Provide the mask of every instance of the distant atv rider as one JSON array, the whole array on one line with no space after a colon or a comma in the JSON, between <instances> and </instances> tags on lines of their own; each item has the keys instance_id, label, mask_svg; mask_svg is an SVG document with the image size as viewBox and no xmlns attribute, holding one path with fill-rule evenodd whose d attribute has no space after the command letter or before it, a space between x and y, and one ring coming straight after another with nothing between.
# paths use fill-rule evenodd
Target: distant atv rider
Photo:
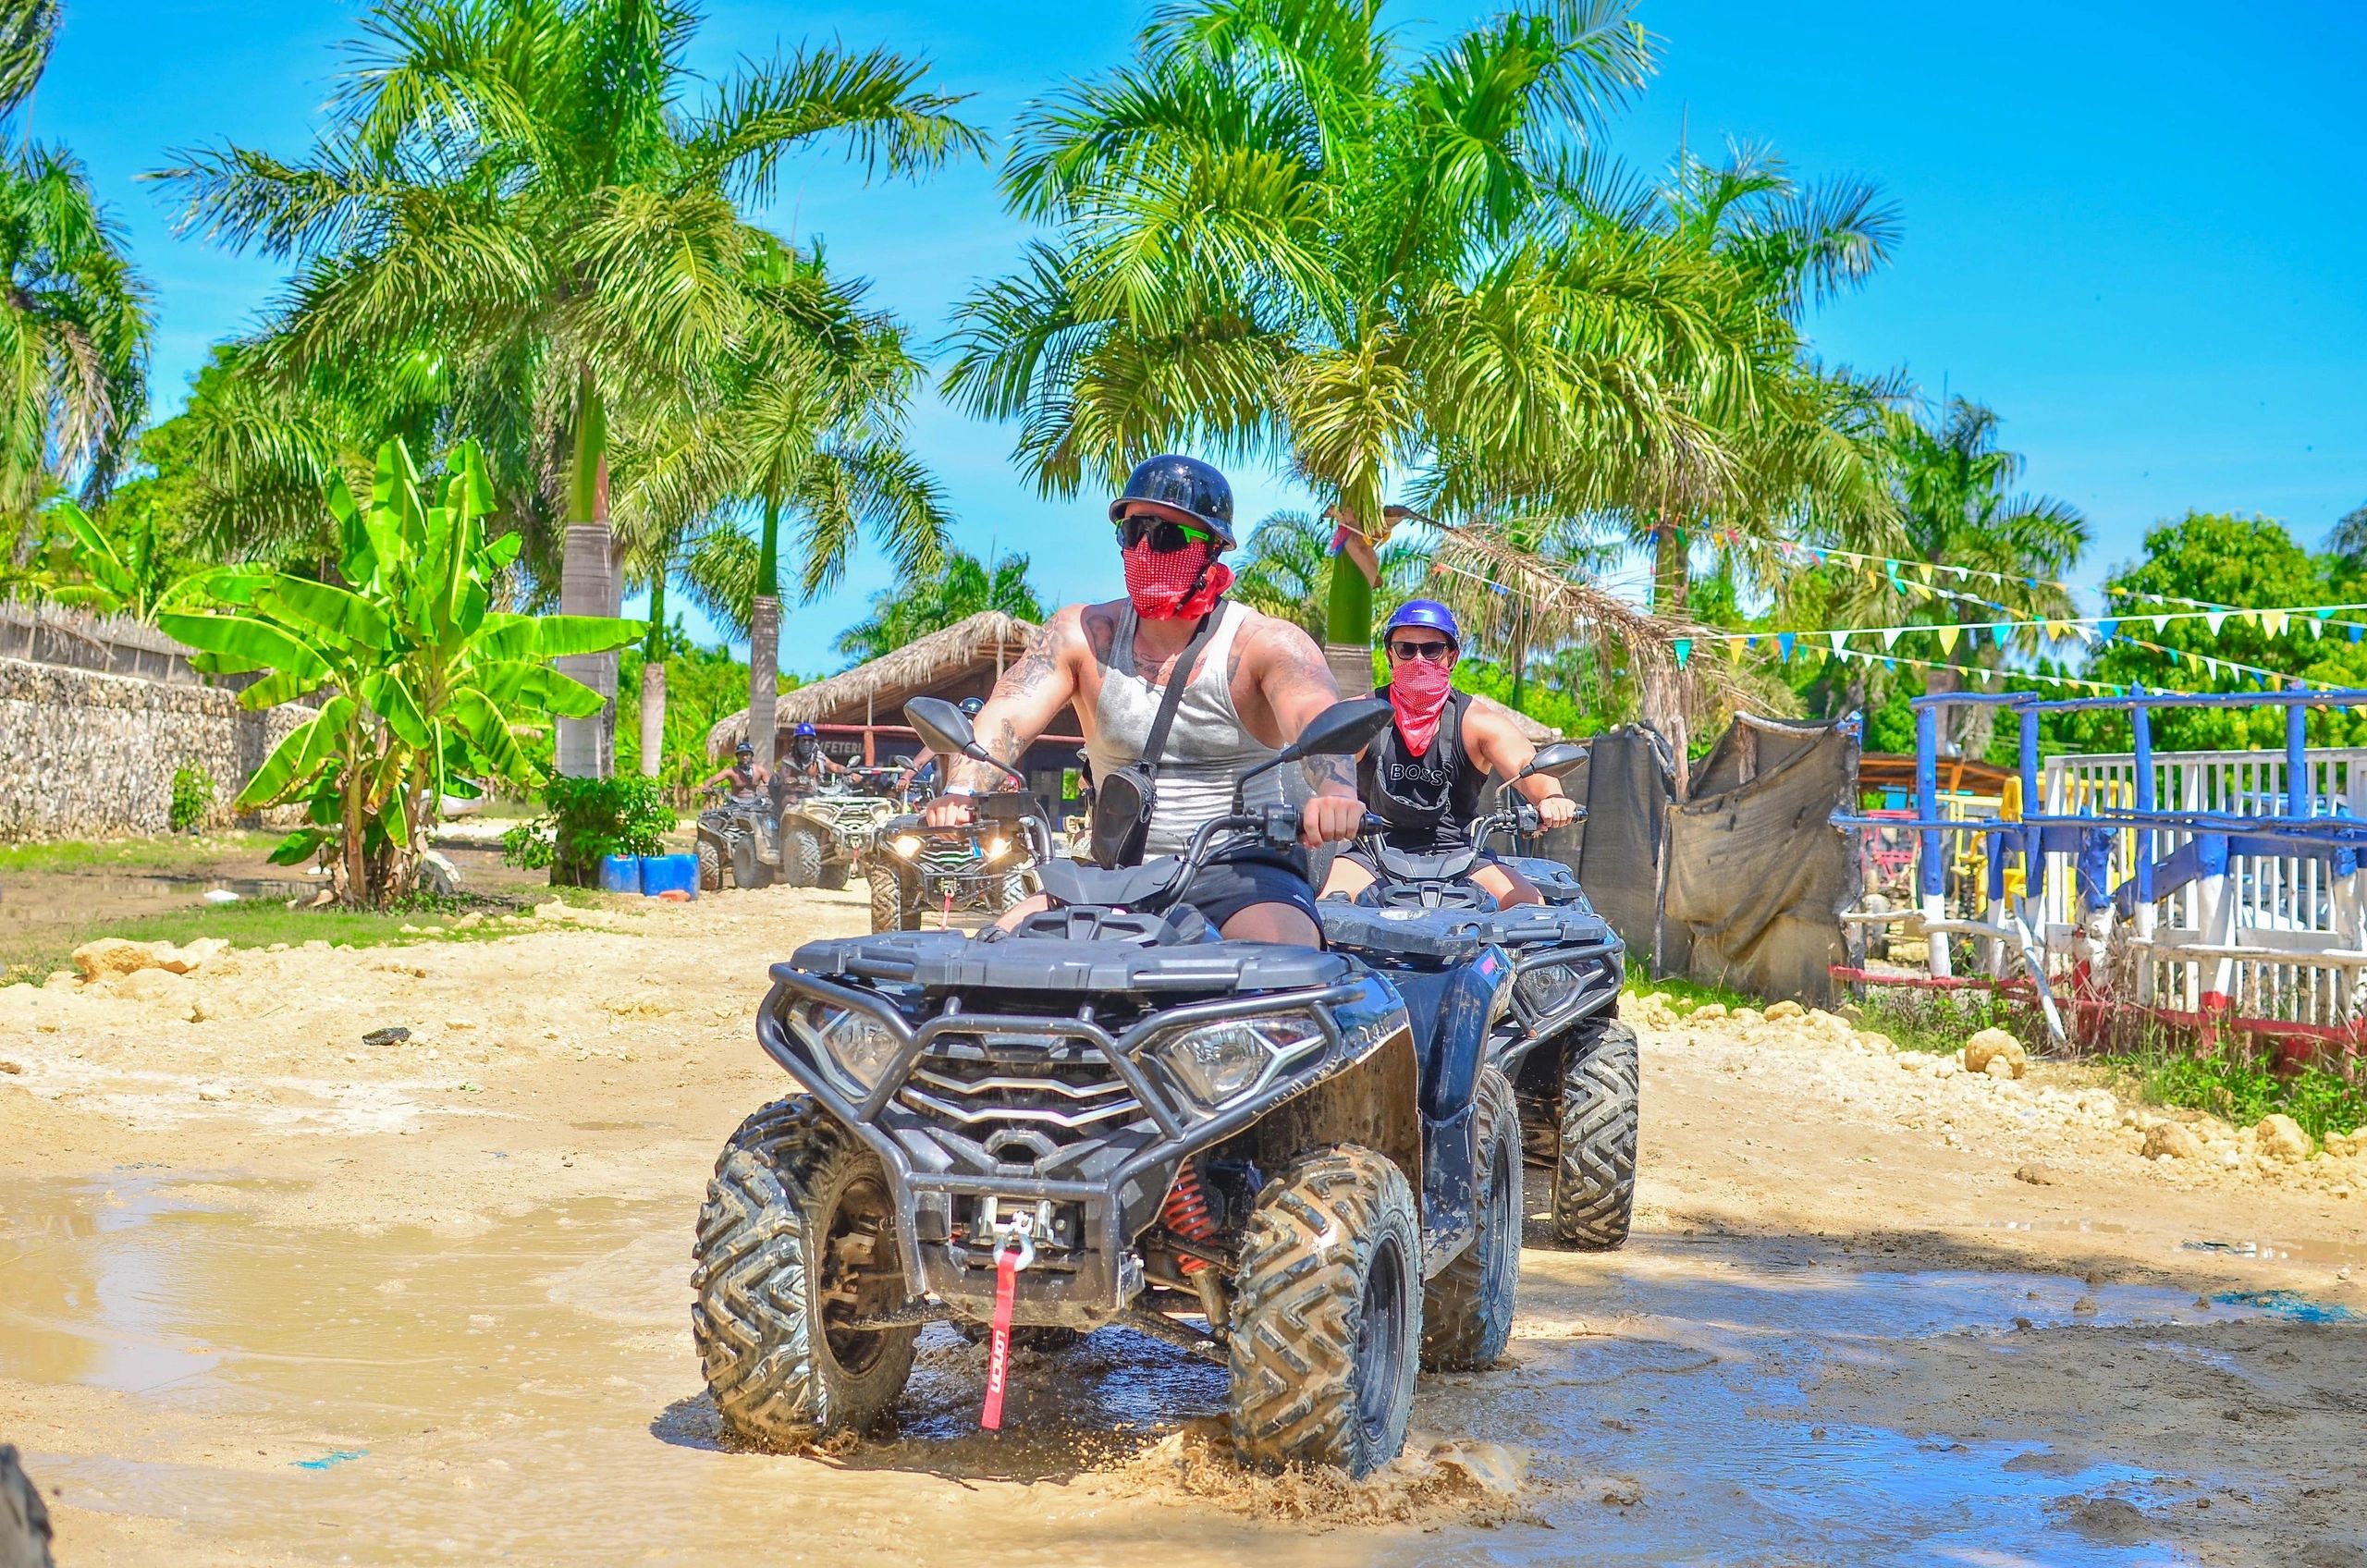
<instances>
[{"instance_id":1,"label":"distant atv rider","mask_svg":"<svg viewBox=\"0 0 2367 1568\"><path fill-rule=\"evenodd\" d=\"M1187 681L1156 769L1155 801L1141 855L1182 853L1197 827L1229 811L1239 775L1277 752L1338 697L1337 686L1317 646L1302 629L1224 598L1233 574L1217 557L1235 545L1232 488L1218 469L1192 458L1166 454L1140 463L1110 509L1123 563L1125 599L1060 608L999 682L975 724L978 739L993 754L1013 766L1066 706L1078 717L1095 780L1105 782L1141 760L1161 696L1171 680ZM1181 898L1229 938L1318 945L1318 930L1303 851L1245 845L1221 852L1181 890ZM1310 796L1304 805L1300 842L1306 847L1352 836L1364 816L1346 759L1311 756L1302 765ZM971 820L970 796L998 786L1000 771L969 758L953 758L946 792L926 808L930 826L956 827ZM1285 799L1284 771L1278 768L1250 785L1251 808ZM1190 669L1175 668L1206 622L1207 637Z\"/></svg>"},{"instance_id":2,"label":"distant atv rider","mask_svg":"<svg viewBox=\"0 0 2367 1568\"><path fill-rule=\"evenodd\" d=\"M847 773L850 768L830 757L822 750L816 727L811 722L800 722L794 726L788 754L781 762L779 770L782 784L812 785L819 783L831 775Z\"/></svg>"},{"instance_id":3,"label":"distant atv rider","mask_svg":"<svg viewBox=\"0 0 2367 1568\"><path fill-rule=\"evenodd\" d=\"M700 790L725 786L733 796L753 799L764 791L769 781L769 775L756 763L752 743L743 739L735 748L733 763L718 770L701 782Z\"/></svg>"},{"instance_id":4,"label":"distant atv rider","mask_svg":"<svg viewBox=\"0 0 2367 1568\"><path fill-rule=\"evenodd\" d=\"M1508 710L1452 689L1450 674L1459 655L1460 630L1450 609L1433 600L1412 600L1394 612L1382 634L1392 679L1374 693L1392 702L1395 722L1365 753L1359 765L1359 789L1366 806L1390 825L1383 839L1392 848L1413 853L1441 853L1465 847L1489 777L1514 778L1532 761L1537 748L1519 732ZM1537 887L1491 853L1483 853L1471 876L1503 906L1543 901ZM1516 788L1536 805L1544 827L1559 827L1575 820L1576 806L1554 778L1539 775L1520 781ZM1359 850L1337 855L1326 881L1325 896L1352 897L1377 879L1379 868Z\"/></svg>"}]
</instances>

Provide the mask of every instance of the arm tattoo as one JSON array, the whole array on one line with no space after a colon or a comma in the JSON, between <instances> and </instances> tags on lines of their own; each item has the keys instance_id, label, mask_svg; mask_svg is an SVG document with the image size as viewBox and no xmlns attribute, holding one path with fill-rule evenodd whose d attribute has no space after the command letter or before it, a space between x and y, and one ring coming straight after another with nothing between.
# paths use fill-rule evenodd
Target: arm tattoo
<instances>
[{"instance_id":1,"label":"arm tattoo","mask_svg":"<svg viewBox=\"0 0 2367 1568\"><path fill-rule=\"evenodd\" d=\"M1313 793L1354 797L1358 794L1353 758L1330 755L1310 755L1301 759L1301 766Z\"/></svg>"},{"instance_id":2,"label":"arm tattoo","mask_svg":"<svg viewBox=\"0 0 2367 1568\"><path fill-rule=\"evenodd\" d=\"M997 681L997 694L1017 694L1038 690L1056 677L1059 660L1058 639L1055 625L1049 622L1037 629L1029 641L1017 662Z\"/></svg>"}]
</instances>

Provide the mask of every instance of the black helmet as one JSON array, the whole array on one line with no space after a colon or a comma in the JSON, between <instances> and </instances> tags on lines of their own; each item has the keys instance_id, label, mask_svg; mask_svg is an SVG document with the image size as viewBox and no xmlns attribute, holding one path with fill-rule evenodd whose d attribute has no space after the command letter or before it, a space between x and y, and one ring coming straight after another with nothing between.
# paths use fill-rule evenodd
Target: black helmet
<instances>
[{"instance_id":1,"label":"black helmet","mask_svg":"<svg viewBox=\"0 0 2367 1568\"><path fill-rule=\"evenodd\" d=\"M746 740L742 740L734 748L736 757L754 757L754 748L752 742Z\"/></svg>"},{"instance_id":2,"label":"black helmet","mask_svg":"<svg viewBox=\"0 0 2367 1568\"><path fill-rule=\"evenodd\" d=\"M1110 518L1115 523L1129 502L1154 502L1190 513L1216 535L1218 550L1237 545L1233 527L1233 499L1230 484L1215 466L1190 457L1170 454L1147 459L1134 469L1120 497L1110 504Z\"/></svg>"},{"instance_id":3,"label":"black helmet","mask_svg":"<svg viewBox=\"0 0 2367 1568\"><path fill-rule=\"evenodd\" d=\"M961 700L958 705L962 713L965 716L974 718L981 712L985 704L984 699L976 696L971 696Z\"/></svg>"}]
</instances>

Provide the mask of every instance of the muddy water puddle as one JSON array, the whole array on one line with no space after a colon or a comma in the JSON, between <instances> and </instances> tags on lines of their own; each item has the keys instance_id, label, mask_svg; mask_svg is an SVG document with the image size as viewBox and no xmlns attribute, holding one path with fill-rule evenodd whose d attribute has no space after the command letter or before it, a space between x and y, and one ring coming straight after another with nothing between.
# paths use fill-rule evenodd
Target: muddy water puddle
<instances>
[{"instance_id":1,"label":"muddy water puddle","mask_svg":"<svg viewBox=\"0 0 2367 1568\"><path fill-rule=\"evenodd\" d=\"M687 1328L691 1205L583 1204L523 1215L467 1236L275 1230L243 1212L252 1182L139 1169L89 1182L0 1187L0 1427L21 1390L32 1409L74 1411L30 1445L40 1477L74 1508L148 1522L170 1545L152 1561L208 1561L229 1547L304 1562L711 1562L756 1554L788 1561L933 1562L989 1552L1000 1562L1910 1562L2128 1564L2181 1561L2124 1529L2103 1540L2064 1525L2079 1507L2148 1510L2163 1493L2209 1479L2116 1464L2039 1441L1961 1440L1906 1409L1876 1421L1833 1419L1818 1391L1827 1378L1886 1366L1917 1341L1962 1334L1996 1358L2095 1326L2160 1325L2165 1340L2249 1309L2195 1306L2193 1292L2009 1272L1882 1270L1798 1243L1641 1237L1613 1256L1528 1252L1512 1365L1492 1373L1426 1379L1415 1414L1420 1450L1449 1438L1507 1453L1520 1489L1478 1508L1392 1506L1392 1477L1339 1491L1337 1513L1276 1520L1264 1483L1181 1476L1171 1433L1222 1411L1223 1372L1123 1330L1018 1361L1005 1434L975 1430L982 1355L947 1328L929 1329L894 1430L821 1459L730 1452L700 1389Z\"/></svg>"}]
</instances>

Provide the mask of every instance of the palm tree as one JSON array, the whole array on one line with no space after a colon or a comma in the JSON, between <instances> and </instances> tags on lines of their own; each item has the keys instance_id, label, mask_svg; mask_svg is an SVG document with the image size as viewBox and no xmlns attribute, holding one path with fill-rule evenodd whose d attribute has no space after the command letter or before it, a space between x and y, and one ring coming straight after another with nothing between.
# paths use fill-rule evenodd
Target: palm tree
<instances>
[{"instance_id":1,"label":"palm tree","mask_svg":"<svg viewBox=\"0 0 2367 1568\"><path fill-rule=\"evenodd\" d=\"M271 339L276 361L294 375L361 353L438 352L455 365L457 419L495 446L497 472L526 476L505 499L512 520L533 524L562 496L567 533L558 565L562 609L616 615L622 593L608 509L610 425L646 412L634 390L679 386L742 346L762 324L764 289L783 246L740 218L737 202L769 198L785 158L833 133L871 167L916 174L980 146L977 132L950 113L958 100L919 89L926 64L894 55L816 48L742 69L693 104L686 54L702 17L694 5L661 0L374 0L319 144L296 164L233 146L191 152L162 175L187 197L184 225L298 264ZM574 775L607 772L616 661L604 654L574 669L610 698L603 717L561 729L559 767ZM547 572L552 540L536 551Z\"/></svg>"},{"instance_id":2,"label":"palm tree","mask_svg":"<svg viewBox=\"0 0 2367 1568\"><path fill-rule=\"evenodd\" d=\"M58 11L54 0L26 0L0 15L0 115L7 143L0 153L0 531L9 539L11 557L20 557L33 537L33 512L60 488L77 488L86 503L103 499L146 411L146 366L151 333L150 291L125 257L122 227L95 200L83 166L68 151L22 141L17 118L34 91L48 58Z\"/></svg>"},{"instance_id":3,"label":"palm tree","mask_svg":"<svg viewBox=\"0 0 2367 1568\"><path fill-rule=\"evenodd\" d=\"M2349 510L2338 521L2327 540L2327 552L2354 564L2367 558L2367 504Z\"/></svg>"},{"instance_id":4,"label":"palm tree","mask_svg":"<svg viewBox=\"0 0 2367 1568\"><path fill-rule=\"evenodd\" d=\"M1895 410L1888 419L1886 433L1907 558L1932 567L1951 566L1993 575L1974 579L1962 593L1948 593L1944 573L1917 571L1913 588L1869 574L1854 574L1861 590L1845 613L1889 619L1901 625L1987 621L1997 611L2015 619L2046 619L2078 613L2059 582L2076 564L2089 542L2088 524L2076 508L2055 497L2014 493L2025 459L1998 445L1998 415L1961 397L1951 399L1936 423L1920 409ZM1995 668L2005 653L1993 643L1978 652L1967 643L1960 658L1953 637L1938 650L1941 668L1927 671L1928 692L1961 690L1965 668ZM1988 708L1958 709L1959 740L1972 751L1985 747ZM2027 626L2014 635L2024 652L2036 652L2043 639Z\"/></svg>"},{"instance_id":5,"label":"palm tree","mask_svg":"<svg viewBox=\"0 0 2367 1568\"><path fill-rule=\"evenodd\" d=\"M935 478L903 443L907 404L922 373L900 325L862 307L862 290L829 277L818 256L782 257L765 284L766 323L742 350L720 361L669 406L634 487L655 515L710 519L681 564L687 588L709 613L750 641L750 734L763 765L771 762L779 666L780 572L784 521L796 528L801 593L809 601L840 580L859 538L884 548L906 582L940 570L950 518Z\"/></svg>"},{"instance_id":6,"label":"palm tree","mask_svg":"<svg viewBox=\"0 0 2367 1568\"><path fill-rule=\"evenodd\" d=\"M1661 389L1669 372L1714 362L1732 396L1748 400L1766 325L1728 283L1725 263L1634 227L1588 220L1562 197L1567 165L1602 111L1643 80L1650 53L1623 0L1527 0L1418 55L1405 53L1374 0L1197 0L1159 9L1133 64L1027 111L1002 176L1010 206L1053 229L1013 275L978 289L962 305L949 390L975 413L1021 420L1016 458L1047 492L1069 493L1162 446L1285 454L1294 472L1379 543L1389 476L1452 452L1488 475L1551 470L1572 450L1707 444L1698 420ZM1358 644L1369 634L1370 590L1359 570L1335 562L1326 617L1331 642Z\"/></svg>"},{"instance_id":7,"label":"palm tree","mask_svg":"<svg viewBox=\"0 0 2367 1568\"><path fill-rule=\"evenodd\" d=\"M998 557L990 569L974 557L956 551L950 555L941 574L873 594L870 615L840 633L835 650L855 663L877 658L982 612L994 611L1032 622L1042 622L1048 612L1027 578L1030 558L1024 555Z\"/></svg>"},{"instance_id":8,"label":"palm tree","mask_svg":"<svg viewBox=\"0 0 2367 1568\"><path fill-rule=\"evenodd\" d=\"M1232 595L1261 612L1297 623L1319 642L1328 634L1331 594L1327 570L1337 524L1302 511L1285 510L1268 515L1248 535ZM1383 609L1413 595L1421 586L1429 566L1419 546L1407 540L1396 537L1377 552L1380 578L1374 589L1374 608L1363 640L1369 644Z\"/></svg>"}]
</instances>

